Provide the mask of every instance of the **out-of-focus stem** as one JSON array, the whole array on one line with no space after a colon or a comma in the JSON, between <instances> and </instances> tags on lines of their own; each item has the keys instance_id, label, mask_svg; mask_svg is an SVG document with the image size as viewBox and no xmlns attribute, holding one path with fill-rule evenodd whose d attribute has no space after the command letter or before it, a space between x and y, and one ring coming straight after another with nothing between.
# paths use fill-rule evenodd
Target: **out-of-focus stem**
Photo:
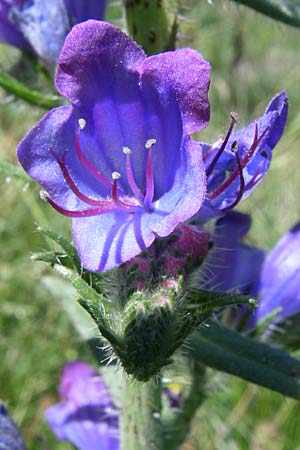
<instances>
[{"instance_id":1,"label":"out-of-focus stem","mask_svg":"<svg viewBox=\"0 0 300 450\"><path fill-rule=\"evenodd\" d=\"M121 412L121 450L161 450L164 448L163 443L163 439L161 423L161 386L160 381L156 379L152 379L146 383L140 382L130 379L124 375L123 386L123 400Z\"/></svg>"},{"instance_id":2,"label":"out-of-focus stem","mask_svg":"<svg viewBox=\"0 0 300 450\"><path fill-rule=\"evenodd\" d=\"M148 55L175 49L176 34L177 28L177 0L145 0L141 1L131 0L124 0L124 5L128 32L144 49Z\"/></svg>"}]
</instances>

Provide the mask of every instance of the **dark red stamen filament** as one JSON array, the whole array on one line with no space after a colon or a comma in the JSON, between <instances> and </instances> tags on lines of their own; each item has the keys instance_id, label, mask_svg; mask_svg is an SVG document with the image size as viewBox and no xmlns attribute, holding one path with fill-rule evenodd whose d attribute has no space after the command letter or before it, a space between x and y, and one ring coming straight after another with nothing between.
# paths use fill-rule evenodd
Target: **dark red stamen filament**
<instances>
[{"instance_id":1,"label":"dark red stamen filament","mask_svg":"<svg viewBox=\"0 0 300 450\"><path fill-rule=\"evenodd\" d=\"M65 180L72 191L79 199L86 203L90 205L97 206L101 206L103 202L102 200L98 200L94 199L91 198L82 193L77 187L71 177L65 164L65 157L67 153L66 151L60 161L59 157L50 147L50 151L55 159L59 165Z\"/></svg>"},{"instance_id":2,"label":"dark red stamen filament","mask_svg":"<svg viewBox=\"0 0 300 450\"><path fill-rule=\"evenodd\" d=\"M234 125L237 123L237 116L235 113L231 113L231 121L225 137L218 151L211 162L206 170L206 174L208 178L209 177L213 170L218 160L225 149L231 134L233 130ZM214 149L213 145L208 151L204 157L204 161L208 158Z\"/></svg>"},{"instance_id":3,"label":"dark red stamen filament","mask_svg":"<svg viewBox=\"0 0 300 450\"><path fill-rule=\"evenodd\" d=\"M235 155L236 159L238 168L237 169L239 173L240 180L240 184L238 193L236 198L231 204L224 208L222 208L222 211L225 212L233 208L238 204L242 197L245 190L245 182L243 174L243 170L240 158L237 152L237 150L236 148Z\"/></svg>"},{"instance_id":4,"label":"dark red stamen filament","mask_svg":"<svg viewBox=\"0 0 300 450\"><path fill-rule=\"evenodd\" d=\"M112 185L111 181L109 181L102 173L95 169L95 167L88 160L84 154L81 148L80 143L80 133L79 129L76 133L75 142L75 148L77 156L79 160L84 166L92 175L92 176L105 186L111 189Z\"/></svg>"},{"instance_id":5,"label":"dark red stamen filament","mask_svg":"<svg viewBox=\"0 0 300 450\"><path fill-rule=\"evenodd\" d=\"M100 207L93 209L89 209L77 211L72 211L65 209L61 207L55 202L50 198L48 196L47 200L50 205L55 209L62 214L66 216L75 218L78 217L89 217L98 215L117 210L116 209L116 205L111 200L105 201L103 201L103 203Z\"/></svg>"},{"instance_id":6,"label":"dark red stamen filament","mask_svg":"<svg viewBox=\"0 0 300 450\"><path fill-rule=\"evenodd\" d=\"M240 161L242 170L243 170L250 160L262 139L265 135L266 133L269 129L269 127L266 128L262 134L258 137L258 125L256 122L255 127L255 132L253 142L251 146L247 152L244 158ZM239 176L240 171L239 166L238 168L234 170L228 178L213 192L209 195L209 199L212 200L216 198L226 190L236 178L238 176Z\"/></svg>"},{"instance_id":7,"label":"dark red stamen filament","mask_svg":"<svg viewBox=\"0 0 300 450\"><path fill-rule=\"evenodd\" d=\"M144 199L144 204L146 208L150 208L153 199L154 193L154 186L153 167L153 163L152 159L153 159L152 151L152 147L150 147L148 151L148 155L146 167L146 191Z\"/></svg>"},{"instance_id":8,"label":"dark red stamen filament","mask_svg":"<svg viewBox=\"0 0 300 450\"><path fill-rule=\"evenodd\" d=\"M129 185L133 193L142 206L143 205L144 199L144 197L142 193L138 187L135 181L132 168L131 161L131 151L130 149L125 147L124 149L123 147L123 151L126 155L126 172Z\"/></svg>"},{"instance_id":9,"label":"dark red stamen filament","mask_svg":"<svg viewBox=\"0 0 300 450\"><path fill-rule=\"evenodd\" d=\"M111 191L112 198L118 210L120 210L128 213L132 213L137 211L137 206L127 204L120 200L118 194L118 190L117 179L119 178L113 178L112 190Z\"/></svg>"}]
</instances>

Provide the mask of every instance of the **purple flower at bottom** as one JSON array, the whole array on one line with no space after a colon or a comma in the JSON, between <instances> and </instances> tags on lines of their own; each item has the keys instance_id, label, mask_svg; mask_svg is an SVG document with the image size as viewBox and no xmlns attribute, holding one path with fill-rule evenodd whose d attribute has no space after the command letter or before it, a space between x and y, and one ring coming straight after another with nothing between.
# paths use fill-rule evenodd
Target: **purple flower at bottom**
<instances>
[{"instance_id":1,"label":"purple flower at bottom","mask_svg":"<svg viewBox=\"0 0 300 450\"><path fill-rule=\"evenodd\" d=\"M248 232L250 227L250 216L236 212L231 212L217 221L216 230L214 238L215 246L208 260L208 265L211 269L210 278L204 282L205 286L211 289L221 291L236 291L256 297L259 301L258 306L253 313L247 326L252 327L269 315L278 311L274 320L277 321L300 312L300 223L293 227L290 231L283 235L272 250L267 253L260 249L243 243L242 240Z\"/></svg>"},{"instance_id":2,"label":"purple flower at bottom","mask_svg":"<svg viewBox=\"0 0 300 450\"><path fill-rule=\"evenodd\" d=\"M247 198L265 175L270 165L273 149L281 137L286 124L288 109L288 100L285 92L281 92L274 97L269 104L263 116L262 116L242 129L232 132L237 120L236 114L232 113L230 126L224 139L218 141L212 145L201 143L207 178L207 195L203 206L199 212L198 219L202 222L221 215L232 209L243 199Z\"/></svg>"},{"instance_id":3,"label":"purple flower at bottom","mask_svg":"<svg viewBox=\"0 0 300 450\"><path fill-rule=\"evenodd\" d=\"M118 423L118 414L116 408L106 387L98 372L83 362L79 361L74 361L66 364L63 370L60 385L59 391L61 398L61 402L48 408L45 413L46 420L53 430L58 439L69 441L80 450L119 450Z\"/></svg>"},{"instance_id":4,"label":"purple flower at bottom","mask_svg":"<svg viewBox=\"0 0 300 450\"><path fill-rule=\"evenodd\" d=\"M111 24L94 21L88 21L74 27L67 37L59 58L56 79L57 90L71 102L72 106L64 106L50 111L20 143L18 149L18 158L28 174L42 185L47 192L47 200L60 213L73 218L73 236L81 261L86 268L92 271L105 271L129 260L150 246L157 236L166 237L181 223L192 217L201 207L205 192L205 175L201 147L189 136L207 125L209 118L208 90L210 66L197 51L185 49L155 55L147 58L142 49L128 36Z\"/></svg>"},{"instance_id":5,"label":"purple flower at bottom","mask_svg":"<svg viewBox=\"0 0 300 450\"><path fill-rule=\"evenodd\" d=\"M9 415L4 405L0 403L0 450L26 450L25 446L17 428L13 421Z\"/></svg>"}]
</instances>

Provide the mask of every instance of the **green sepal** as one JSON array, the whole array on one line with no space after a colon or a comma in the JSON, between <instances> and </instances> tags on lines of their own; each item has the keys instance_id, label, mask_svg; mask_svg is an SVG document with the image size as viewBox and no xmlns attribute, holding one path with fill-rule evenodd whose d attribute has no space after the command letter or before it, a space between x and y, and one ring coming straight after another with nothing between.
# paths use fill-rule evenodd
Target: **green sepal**
<instances>
[{"instance_id":1,"label":"green sepal","mask_svg":"<svg viewBox=\"0 0 300 450\"><path fill-rule=\"evenodd\" d=\"M211 314L216 310L229 305L246 304L251 305L254 301L245 296L217 293L191 288L178 293L171 289L168 290L160 287L155 291L135 292L127 303L123 315L123 354L120 358L123 366L127 372L139 380L146 381L160 372L161 368L171 363L173 354L183 343L188 335L193 332L198 325L208 320Z\"/></svg>"},{"instance_id":2,"label":"green sepal","mask_svg":"<svg viewBox=\"0 0 300 450\"><path fill-rule=\"evenodd\" d=\"M184 353L189 357L194 359L201 363L210 367L239 377L251 382L275 391L292 398L300 400L300 361L292 357L286 352L259 341L240 334L232 330L225 328L214 323L210 323L208 327L200 327L191 335L182 348Z\"/></svg>"},{"instance_id":3,"label":"green sepal","mask_svg":"<svg viewBox=\"0 0 300 450\"><path fill-rule=\"evenodd\" d=\"M42 108L49 109L59 106L63 104L63 98L59 96L43 93L29 88L0 68L0 86L4 88L7 91L13 94L17 97L22 99L31 104Z\"/></svg>"},{"instance_id":4,"label":"green sepal","mask_svg":"<svg viewBox=\"0 0 300 450\"><path fill-rule=\"evenodd\" d=\"M300 0L232 0L239 3L249 7L257 11L274 19L285 23L291 26L300 27Z\"/></svg>"},{"instance_id":5,"label":"green sepal","mask_svg":"<svg viewBox=\"0 0 300 450\"><path fill-rule=\"evenodd\" d=\"M201 289L193 287L186 289L184 297L187 309L192 310L192 309L199 310L203 313L206 312L213 311L219 308L237 305L245 304L252 307L257 307L257 301L251 297L246 295L238 294L232 294L225 292L215 292Z\"/></svg>"},{"instance_id":6,"label":"green sepal","mask_svg":"<svg viewBox=\"0 0 300 450\"><path fill-rule=\"evenodd\" d=\"M148 0L142 1L128 0L124 0L125 12L128 32L144 49L147 54L150 55L169 50L175 50L177 27L177 0Z\"/></svg>"}]
</instances>

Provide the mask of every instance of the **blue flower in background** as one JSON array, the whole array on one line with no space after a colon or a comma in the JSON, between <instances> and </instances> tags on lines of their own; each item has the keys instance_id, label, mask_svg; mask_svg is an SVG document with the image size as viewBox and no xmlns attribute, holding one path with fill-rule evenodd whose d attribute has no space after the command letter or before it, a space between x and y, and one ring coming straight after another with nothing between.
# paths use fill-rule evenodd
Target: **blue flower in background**
<instances>
[{"instance_id":1,"label":"blue flower in background","mask_svg":"<svg viewBox=\"0 0 300 450\"><path fill-rule=\"evenodd\" d=\"M202 205L206 186L201 147L190 138L191 134L205 127L209 119L208 91L210 66L197 51L189 49L181 49L152 56L147 58L143 51L132 39L114 26L104 22L88 21L74 27L67 37L58 62L56 84L58 91L70 101L73 106L64 106L50 111L23 140L18 146L18 157L25 170L46 189L48 202L61 213L73 218L73 236L81 261L86 268L93 271L108 270L134 257L150 246L157 236L165 237L172 233L176 226L192 217Z\"/></svg>"},{"instance_id":2,"label":"blue flower in background","mask_svg":"<svg viewBox=\"0 0 300 450\"><path fill-rule=\"evenodd\" d=\"M118 412L105 385L98 372L88 365L80 361L73 361L66 364L62 372L59 391L61 402L52 406L46 410L45 415L47 421L58 438L70 442L80 450L119 450L118 422Z\"/></svg>"},{"instance_id":3,"label":"blue flower in background","mask_svg":"<svg viewBox=\"0 0 300 450\"><path fill-rule=\"evenodd\" d=\"M26 448L21 437L17 428L13 421L10 417L4 405L0 403L0 450L26 450Z\"/></svg>"},{"instance_id":4,"label":"blue flower in background","mask_svg":"<svg viewBox=\"0 0 300 450\"><path fill-rule=\"evenodd\" d=\"M240 130L232 132L237 120L236 114L231 113L231 122L225 138L212 145L201 143L207 178L207 194L205 202L198 215L198 219L203 222L212 218L222 215L237 205L239 201L248 197L265 175L270 165L273 149L281 138L286 124L288 109L288 100L284 91L274 97L269 104L264 115Z\"/></svg>"},{"instance_id":5,"label":"blue flower in background","mask_svg":"<svg viewBox=\"0 0 300 450\"><path fill-rule=\"evenodd\" d=\"M277 311L276 321L300 312L300 225L298 224L285 234L281 238L270 252L266 252L253 246L245 244L243 240L250 228L250 216L237 212L231 212L217 221L214 238L215 244L208 261L208 267L212 269L208 278L203 281L206 287L219 291L237 291L258 298L259 302L247 325L251 327L271 314Z\"/></svg>"},{"instance_id":6,"label":"blue flower in background","mask_svg":"<svg viewBox=\"0 0 300 450\"><path fill-rule=\"evenodd\" d=\"M5 0L0 0L0 41L16 46L30 49L36 53L45 63L51 67L55 65L66 35L74 24L90 19L103 20L106 0Z\"/></svg>"}]
</instances>

